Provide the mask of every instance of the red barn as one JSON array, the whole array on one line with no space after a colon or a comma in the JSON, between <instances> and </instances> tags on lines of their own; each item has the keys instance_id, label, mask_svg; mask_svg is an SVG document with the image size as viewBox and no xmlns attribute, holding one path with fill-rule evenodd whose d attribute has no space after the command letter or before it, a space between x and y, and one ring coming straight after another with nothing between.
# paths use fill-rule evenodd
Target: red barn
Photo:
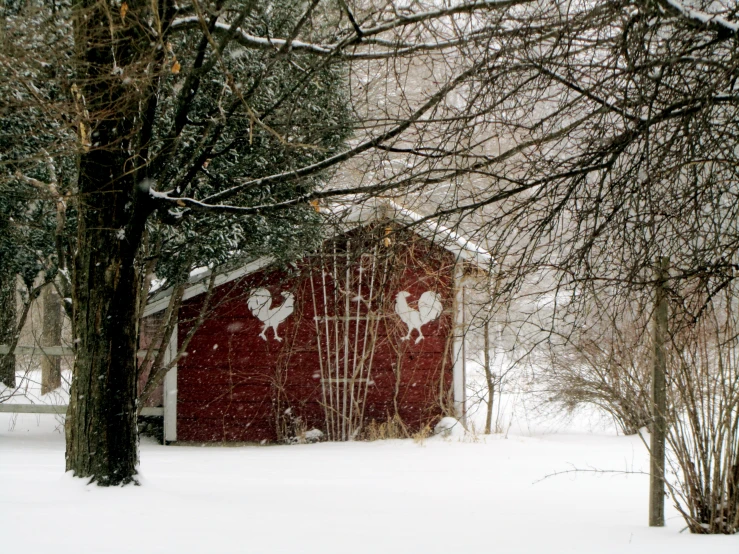
<instances>
[{"instance_id":1,"label":"red barn","mask_svg":"<svg viewBox=\"0 0 739 554\"><path fill-rule=\"evenodd\" d=\"M205 294L210 275L203 275L186 290L176 330L168 349L168 357L183 349L186 353L164 379L165 441L221 442L226 441L264 442L294 440L317 428L328 440L349 440L364 437L369 424L392 421L410 433L435 423L445 415L464 416L463 311L457 285L465 263L490 263L487 254L442 227L417 222L419 216L388 203L352 212L347 232L325 242L321 249L288 268L277 268L266 258L215 276L213 292ZM165 290L152 298L145 313L152 320L166 308L171 292Z\"/></svg>"}]
</instances>

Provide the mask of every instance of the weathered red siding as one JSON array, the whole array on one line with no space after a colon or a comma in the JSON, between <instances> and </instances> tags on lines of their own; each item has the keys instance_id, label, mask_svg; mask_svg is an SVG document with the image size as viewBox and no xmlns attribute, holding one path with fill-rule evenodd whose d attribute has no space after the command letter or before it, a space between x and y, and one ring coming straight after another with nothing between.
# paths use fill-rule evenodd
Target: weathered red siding
<instances>
[{"instance_id":1,"label":"weathered red siding","mask_svg":"<svg viewBox=\"0 0 739 554\"><path fill-rule=\"evenodd\" d=\"M315 316L324 309L320 293L318 304L312 291L321 278L321 269L311 270L307 259L293 275L275 271L263 271L224 285L215 290L211 299L212 313L194 335L178 365L177 401L177 435L179 441L275 441L287 438L299 428L326 430ZM384 316L378 324L371 378L364 407L364 421L384 422L397 414L411 431L439 420L449 402L452 379L451 342L453 299L453 258L448 252L406 231L395 236L383 311ZM400 340L408 329L393 309L396 295L401 289L409 292L408 304L413 308L423 292L433 289L442 299L444 310L439 318L422 326L425 339L416 344L416 333L407 341ZM279 293L288 291L295 295L294 311L278 328L282 342L275 341L272 328L266 331L267 341L259 337L263 323L253 315L247 305L250 292L259 286L268 289L277 306L284 300ZM187 301L180 313L179 340L181 345L202 307L204 294ZM365 323L351 323L350 342L358 331L363 336Z\"/></svg>"}]
</instances>

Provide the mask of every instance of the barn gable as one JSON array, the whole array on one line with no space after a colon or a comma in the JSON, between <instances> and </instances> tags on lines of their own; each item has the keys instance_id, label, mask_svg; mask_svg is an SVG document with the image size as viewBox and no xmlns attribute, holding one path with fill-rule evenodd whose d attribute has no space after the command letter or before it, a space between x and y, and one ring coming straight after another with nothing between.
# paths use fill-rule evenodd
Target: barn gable
<instances>
[{"instance_id":1,"label":"barn gable","mask_svg":"<svg viewBox=\"0 0 739 554\"><path fill-rule=\"evenodd\" d=\"M170 441L266 441L289 440L310 429L319 429L331 440L349 440L362 436L370 422L394 421L411 432L435 423L442 415L463 415L463 371L455 284L463 251L468 260L485 256L482 251L445 234L446 241L453 240L456 248L441 247L436 235L428 238L406 228L409 218L387 218L387 210L374 220L353 214L345 233L326 242L321 251L305 257L290 271L273 269L266 259L224 274L209 299L209 315L191 337L186 354L165 379L165 438ZM206 300L194 283L182 306L173 351L187 338ZM438 236L441 231L425 225L421 227Z\"/></svg>"},{"instance_id":2,"label":"barn gable","mask_svg":"<svg viewBox=\"0 0 739 554\"><path fill-rule=\"evenodd\" d=\"M396 203L385 199L370 199L358 205L353 204L347 207L337 206L332 212L335 227L345 232L386 221L394 222L401 227L411 229L414 233L448 251L459 264L469 264L485 272L489 272L495 263L490 253L470 239L413 211L403 207ZM254 273L273 264L275 260L270 257L261 257L231 268L219 268L214 283L216 287ZM184 296L185 300L206 292L211 270L206 270L193 275ZM158 291L149 299L144 313L145 317L162 311L167 308L172 289Z\"/></svg>"}]
</instances>

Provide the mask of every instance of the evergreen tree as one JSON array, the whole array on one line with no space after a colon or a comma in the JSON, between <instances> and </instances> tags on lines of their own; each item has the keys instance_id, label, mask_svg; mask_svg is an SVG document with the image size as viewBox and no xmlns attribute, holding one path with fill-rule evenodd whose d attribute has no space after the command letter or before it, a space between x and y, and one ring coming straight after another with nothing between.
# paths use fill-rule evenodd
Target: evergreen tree
<instances>
[{"instance_id":1,"label":"evergreen tree","mask_svg":"<svg viewBox=\"0 0 739 554\"><path fill-rule=\"evenodd\" d=\"M62 237L68 236L74 223L66 220L64 195L70 192L76 173L73 152L75 135L64 116L64 97L63 84L71 75L69 63L58 63L70 56L72 41L66 22L53 17L56 5L17 0L3 3L0 9L0 175L0 344L14 346L31 304L45 284L57 278L68 298L70 276L62 270L68 244ZM12 352L0 358L4 383L10 385L14 382L15 360ZM21 311L16 311L18 285L21 285Z\"/></svg>"}]
</instances>

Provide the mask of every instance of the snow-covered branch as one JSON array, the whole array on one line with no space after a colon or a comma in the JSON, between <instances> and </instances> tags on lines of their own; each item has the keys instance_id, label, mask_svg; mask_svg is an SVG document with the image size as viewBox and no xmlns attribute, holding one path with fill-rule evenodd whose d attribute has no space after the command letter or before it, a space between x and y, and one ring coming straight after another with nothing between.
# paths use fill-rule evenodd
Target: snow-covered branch
<instances>
[{"instance_id":1,"label":"snow-covered branch","mask_svg":"<svg viewBox=\"0 0 739 554\"><path fill-rule=\"evenodd\" d=\"M392 41L379 38L370 38L397 28L464 13L470 13L487 9L499 9L530 2L532 0L498 0L467 3L452 8L423 12L406 16L400 16L390 21L367 28L359 27L353 30L354 36L336 43L320 44L288 39L259 37L240 29L235 32L233 39L244 47L257 49L278 50L289 43L289 48L294 51L334 57L341 59L380 59L396 57L422 51L441 50L457 46L472 39L481 33L469 34L462 38L425 42ZM176 31L194 28L200 26L198 15L176 18L170 26L170 30ZM222 33L232 33L231 24L223 22L216 22L213 32ZM360 45L369 46L382 46L379 50L347 51L350 47L355 48Z\"/></svg>"},{"instance_id":2,"label":"snow-covered branch","mask_svg":"<svg viewBox=\"0 0 739 554\"><path fill-rule=\"evenodd\" d=\"M717 14L713 14L691 8L678 0L660 0L660 5L664 7L668 12L679 16L701 26L733 35L739 34L739 23L733 22Z\"/></svg>"},{"instance_id":3,"label":"snow-covered branch","mask_svg":"<svg viewBox=\"0 0 739 554\"><path fill-rule=\"evenodd\" d=\"M400 135L441 102L455 88L480 70L484 63L479 62L453 79L428 99L425 103L406 119L388 131L355 147L299 169L250 180L244 183L237 184L201 200L186 197L170 196L170 192L158 192L150 189L150 196L162 207L169 203L202 211L217 211L225 213L236 213L244 215L262 213L270 211L277 211L315 200L349 194L378 194L398 185L385 183L348 189L330 189L299 196L284 202L266 205L245 207L217 204L228 199L243 191L266 185L283 183L314 175L355 157L379 145Z\"/></svg>"}]
</instances>

